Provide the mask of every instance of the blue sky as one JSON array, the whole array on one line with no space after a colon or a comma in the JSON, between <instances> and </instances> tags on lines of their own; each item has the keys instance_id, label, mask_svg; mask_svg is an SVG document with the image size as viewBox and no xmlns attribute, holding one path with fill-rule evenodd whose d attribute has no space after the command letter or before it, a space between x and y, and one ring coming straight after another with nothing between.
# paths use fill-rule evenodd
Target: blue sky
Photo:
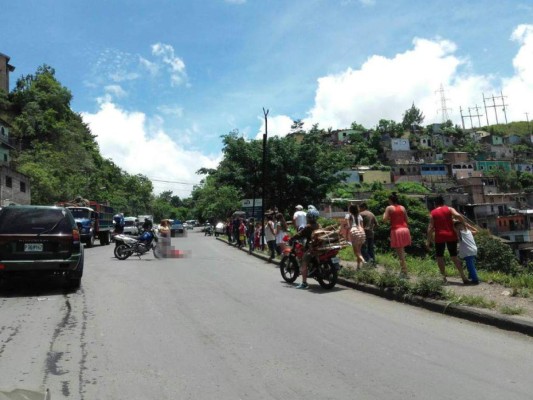
<instances>
[{"instance_id":1,"label":"blue sky","mask_svg":"<svg viewBox=\"0 0 533 400\"><path fill-rule=\"evenodd\" d=\"M441 121L439 89L443 84L449 115L455 123L461 124L459 108L482 106L484 96L505 94L508 120L526 120L525 112L533 116L533 2L526 0L491 1L385 0L189 0L19 0L3 3L0 52L8 55L16 69L11 77L11 88L21 75L34 73L39 65L47 64L55 68L57 79L73 92L72 109L81 113L97 137L102 153L130 173L142 172L153 179L156 192L168 189L185 198L200 177L194 173L199 167L215 167L221 157L221 136L235 129L251 140L264 131L262 108L269 108L269 135L287 135L292 119L302 119L308 129L314 122L325 128L347 128L354 121L373 128L381 118L401 120L403 112L414 102L425 114L427 123ZM493 111L488 115L490 123L496 123ZM151 159L148 169L142 160Z\"/></svg>"}]
</instances>

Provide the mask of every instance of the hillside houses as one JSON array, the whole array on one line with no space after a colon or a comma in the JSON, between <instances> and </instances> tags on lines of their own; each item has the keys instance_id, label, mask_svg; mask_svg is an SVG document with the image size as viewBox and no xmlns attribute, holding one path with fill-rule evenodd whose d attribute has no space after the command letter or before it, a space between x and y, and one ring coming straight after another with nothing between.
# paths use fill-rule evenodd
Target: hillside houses
<instances>
[{"instance_id":1,"label":"hillside houses","mask_svg":"<svg viewBox=\"0 0 533 400\"><path fill-rule=\"evenodd\" d=\"M385 187L403 182L418 182L432 189L438 188L447 199L447 203L453 206L478 225L509 241L520 254L522 259L526 258L529 250L533 256L533 195L512 191L503 190L497 177L492 173L498 171L508 172L512 171L533 172L533 146L525 139L517 135L505 136L478 130L466 132L478 145L481 150L475 160L467 152L453 151L456 139L447 136L435 126L430 134L420 134L407 137L391 137L387 134L382 134L383 156L380 162L390 168L388 172L373 170L367 166L354 166L350 172L349 182L360 183L381 182ZM350 130L336 131L335 141L337 144L349 142ZM521 144L520 151L515 154L513 146ZM430 205L432 195L426 197L426 204ZM390 174L387 180L384 175Z\"/></svg>"}]
</instances>

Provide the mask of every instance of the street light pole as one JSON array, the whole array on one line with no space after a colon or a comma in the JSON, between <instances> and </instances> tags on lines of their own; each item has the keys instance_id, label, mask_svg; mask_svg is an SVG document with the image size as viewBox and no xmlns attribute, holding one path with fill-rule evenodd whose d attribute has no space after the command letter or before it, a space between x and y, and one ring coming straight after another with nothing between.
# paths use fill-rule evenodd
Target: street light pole
<instances>
[{"instance_id":1,"label":"street light pole","mask_svg":"<svg viewBox=\"0 0 533 400\"><path fill-rule=\"evenodd\" d=\"M263 110L265 122L265 131L263 135L262 170L262 207L261 211L262 229L262 233L261 244L263 248L265 244L265 224L264 226L265 218L265 214L266 200L265 202L266 184L267 181L266 176L266 170L267 148L268 122L267 117L269 112L268 108L266 111L263 106Z\"/></svg>"}]
</instances>

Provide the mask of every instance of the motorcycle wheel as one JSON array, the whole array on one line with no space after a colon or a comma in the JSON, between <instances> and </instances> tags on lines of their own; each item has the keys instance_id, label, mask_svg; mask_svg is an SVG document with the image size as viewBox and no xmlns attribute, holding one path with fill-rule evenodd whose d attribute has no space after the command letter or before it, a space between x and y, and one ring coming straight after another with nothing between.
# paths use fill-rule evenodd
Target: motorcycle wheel
<instances>
[{"instance_id":1,"label":"motorcycle wheel","mask_svg":"<svg viewBox=\"0 0 533 400\"><path fill-rule=\"evenodd\" d=\"M338 272L330 260L327 262L321 263L318 267L317 275L316 279L319 283L322 288L327 289L332 289L336 284L338 276Z\"/></svg>"},{"instance_id":2,"label":"motorcycle wheel","mask_svg":"<svg viewBox=\"0 0 533 400\"><path fill-rule=\"evenodd\" d=\"M132 249L128 246L124 244L119 244L121 245L116 246L114 250L114 254L116 258L120 260L124 260L128 258L132 253Z\"/></svg>"},{"instance_id":3,"label":"motorcycle wheel","mask_svg":"<svg viewBox=\"0 0 533 400\"><path fill-rule=\"evenodd\" d=\"M162 258L161 250L160 246L156 245L153 248L153 254L156 259Z\"/></svg>"},{"instance_id":4,"label":"motorcycle wheel","mask_svg":"<svg viewBox=\"0 0 533 400\"><path fill-rule=\"evenodd\" d=\"M288 283L293 283L297 278L299 274L299 266L298 262L294 256L285 256L281 259L279 267L282 278Z\"/></svg>"}]
</instances>

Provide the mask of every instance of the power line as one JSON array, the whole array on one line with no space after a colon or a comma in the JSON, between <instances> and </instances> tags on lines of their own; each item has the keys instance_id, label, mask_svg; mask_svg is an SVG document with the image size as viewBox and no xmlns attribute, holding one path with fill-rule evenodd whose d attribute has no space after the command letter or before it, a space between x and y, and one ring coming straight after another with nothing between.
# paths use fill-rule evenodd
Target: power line
<instances>
[{"instance_id":1,"label":"power line","mask_svg":"<svg viewBox=\"0 0 533 400\"><path fill-rule=\"evenodd\" d=\"M191 186L198 185L201 183L199 182L195 183L187 182L174 181L157 179L149 178L148 179L154 182L159 182L176 184L191 185Z\"/></svg>"}]
</instances>

